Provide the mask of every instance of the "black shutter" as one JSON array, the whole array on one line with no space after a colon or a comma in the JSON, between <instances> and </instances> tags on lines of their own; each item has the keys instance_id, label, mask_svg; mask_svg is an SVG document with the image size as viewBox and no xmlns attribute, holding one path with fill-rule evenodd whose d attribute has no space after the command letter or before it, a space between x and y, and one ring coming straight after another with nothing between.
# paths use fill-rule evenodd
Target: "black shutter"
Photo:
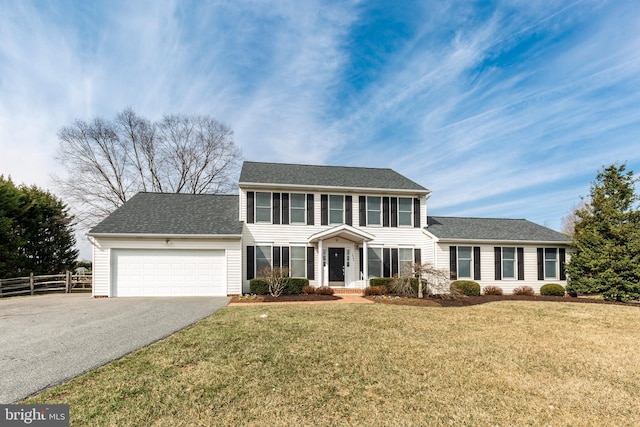
<instances>
[{"instance_id":1,"label":"black shutter","mask_svg":"<svg viewBox=\"0 0 640 427\"><path fill-rule=\"evenodd\" d=\"M524 248L520 247L516 249L517 251L518 276L518 280L524 280Z\"/></svg>"},{"instance_id":2,"label":"black shutter","mask_svg":"<svg viewBox=\"0 0 640 427\"><path fill-rule=\"evenodd\" d=\"M282 201L281 206L282 204L282 224L289 224L289 193L282 193L282 198L281 196Z\"/></svg>"},{"instance_id":3,"label":"black shutter","mask_svg":"<svg viewBox=\"0 0 640 427\"><path fill-rule=\"evenodd\" d=\"M391 277L393 277L397 275L399 276L399 250L396 248L392 248L391 251Z\"/></svg>"},{"instance_id":4,"label":"black shutter","mask_svg":"<svg viewBox=\"0 0 640 427\"><path fill-rule=\"evenodd\" d=\"M502 279L501 272L501 255L502 251L501 247L494 247L494 262L495 276L495 280L500 280Z\"/></svg>"},{"instance_id":5,"label":"black shutter","mask_svg":"<svg viewBox=\"0 0 640 427\"><path fill-rule=\"evenodd\" d=\"M280 252L280 247L278 246L273 246L272 251L273 255L272 260L272 266L273 268L277 268L281 267Z\"/></svg>"},{"instance_id":6,"label":"black shutter","mask_svg":"<svg viewBox=\"0 0 640 427\"><path fill-rule=\"evenodd\" d=\"M538 276L538 280L544 280L544 249L542 248L537 248L537 264Z\"/></svg>"},{"instance_id":7,"label":"black shutter","mask_svg":"<svg viewBox=\"0 0 640 427\"><path fill-rule=\"evenodd\" d=\"M352 196L348 195L346 196L345 197L345 222L347 225L352 226L352 204L353 204L352 200Z\"/></svg>"},{"instance_id":8,"label":"black shutter","mask_svg":"<svg viewBox=\"0 0 640 427\"><path fill-rule=\"evenodd\" d=\"M416 264L420 264L422 263L421 258L421 250L420 248L416 248L415 250L414 248L414 261Z\"/></svg>"},{"instance_id":9,"label":"black shutter","mask_svg":"<svg viewBox=\"0 0 640 427\"><path fill-rule=\"evenodd\" d=\"M247 223L254 223L254 203L255 193L253 192L247 192Z\"/></svg>"},{"instance_id":10,"label":"black shutter","mask_svg":"<svg viewBox=\"0 0 640 427\"><path fill-rule=\"evenodd\" d=\"M359 266L360 276L361 278L364 271L363 266L364 268L364 255L363 257L364 251L362 247L360 247L359 250Z\"/></svg>"},{"instance_id":11,"label":"black shutter","mask_svg":"<svg viewBox=\"0 0 640 427\"><path fill-rule=\"evenodd\" d=\"M328 195L322 193L321 198L321 225L328 225Z\"/></svg>"},{"instance_id":12,"label":"black shutter","mask_svg":"<svg viewBox=\"0 0 640 427\"><path fill-rule=\"evenodd\" d=\"M246 251L247 254L246 259L246 264L247 268L246 272L247 280L252 280L255 276L254 272L255 268L255 250L254 246L247 246Z\"/></svg>"},{"instance_id":13,"label":"black shutter","mask_svg":"<svg viewBox=\"0 0 640 427\"><path fill-rule=\"evenodd\" d=\"M365 196L359 196L359 225L362 226L366 226L367 222L366 221L366 200Z\"/></svg>"},{"instance_id":14,"label":"black shutter","mask_svg":"<svg viewBox=\"0 0 640 427\"><path fill-rule=\"evenodd\" d=\"M398 198L394 197L390 199L391 205L391 227L398 227Z\"/></svg>"},{"instance_id":15,"label":"black shutter","mask_svg":"<svg viewBox=\"0 0 640 427\"><path fill-rule=\"evenodd\" d=\"M391 270L390 249L388 248L383 248L383 277L391 277Z\"/></svg>"},{"instance_id":16,"label":"black shutter","mask_svg":"<svg viewBox=\"0 0 640 427\"><path fill-rule=\"evenodd\" d=\"M566 250L563 248L559 248L559 260L560 266L559 264L560 274L560 280L566 280L566 273L565 269L566 259Z\"/></svg>"},{"instance_id":17,"label":"black shutter","mask_svg":"<svg viewBox=\"0 0 640 427\"><path fill-rule=\"evenodd\" d=\"M473 248L474 276L474 280L481 280L481 266L480 247L475 247Z\"/></svg>"},{"instance_id":18,"label":"black shutter","mask_svg":"<svg viewBox=\"0 0 640 427\"><path fill-rule=\"evenodd\" d=\"M272 223L275 224L280 224L280 193L273 193L272 196L272 205L273 219Z\"/></svg>"},{"instance_id":19,"label":"black shutter","mask_svg":"<svg viewBox=\"0 0 640 427\"><path fill-rule=\"evenodd\" d=\"M314 195L312 194L307 194L307 225L314 225L315 221L314 220Z\"/></svg>"},{"instance_id":20,"label":"black shutter","mask_svg":"<svg viewBox=\"0 0 640 427\"><path fill-rule=\"evenodd\" d=\"M307 279L312 280L314 280L314 268L315 270L314 263L314 248L312 247L307 247L306 261L307 267Z\"/></svg>"},{"instance_id":21,"label":"black shutter","mask_svg":"<svg viewBox=\"0 0 640 427\"><path fill-rule=\"evenodd\" d=\"M389 227L390 225L389 219L390 217L390 198L388 197L384 197L382 198L383 210L383 227Z\"/></svg>"},{"instance_id":22,"label":"black shutter","mask_svg":"<svg viewBox=\"0 0 640 427\"><path fill-rule=\"evenodd\" d=\"M450 280L457 280L457 247L455 246L450 246Z\"/></svg>"},{"instance_id":23,"label":"black shutter","mask_svg":"<svg viewBox=\"0 0 640 427\"><path fill-rule=\"evenodd\" d=\"M285 246L283 247L282 248L282 254L281 263L283 268L289 268L290 266L289 247Z\"/></svg>"},{"instance_id":24,"label":"black shutter","mask_svg":"<svg viewBox=\"0 0 640 427\"><path fill-rule=\"evenodd\" d=\"M421 227L420 214L420 199L418 198L414 198L413 203L414 228L419 228Z\"/></svg>"}]
</instances>

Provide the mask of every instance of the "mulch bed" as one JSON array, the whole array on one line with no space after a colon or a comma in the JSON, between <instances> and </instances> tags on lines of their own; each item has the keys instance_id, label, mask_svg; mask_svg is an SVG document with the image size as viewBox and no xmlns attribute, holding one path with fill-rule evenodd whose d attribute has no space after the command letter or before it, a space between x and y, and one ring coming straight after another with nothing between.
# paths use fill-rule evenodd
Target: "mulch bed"
<instances>
[{"instance_id":1,"label":"mulch bed","mask_svg":"<svg viewBox=\"0 0 640 427\"><path fill-rule=\"evenodd\" d=\"M231 303L242 303L265 302L298 302L339 300L340 296L330 295L300 294L302 295L282 295L276 298L269 295L257 295L255 298L251 297L247 299L236 296L232 297Z\"/></svg>"},{"instance_id":2,"label":"mulch bed","mask_svg":"<svg viewBox=\"0 0 640 427\"><path fill-rule=\"evenodd\" d=\"M377 303L401 305L447 307L460 307L476 305L498 301L511 301L515 300L530 301L562 302L575 303L609 304L640 307L640 303L627 303L598 300L590 298L576 297L572 298L564 297L542 296L506 295L483 295L479 296L463 297L457 300L451 300L429 297L421 299L413 298L406 299L400 298L396 299L394 298L386 299L369 297Z\"/></svg>"}]
</instances>

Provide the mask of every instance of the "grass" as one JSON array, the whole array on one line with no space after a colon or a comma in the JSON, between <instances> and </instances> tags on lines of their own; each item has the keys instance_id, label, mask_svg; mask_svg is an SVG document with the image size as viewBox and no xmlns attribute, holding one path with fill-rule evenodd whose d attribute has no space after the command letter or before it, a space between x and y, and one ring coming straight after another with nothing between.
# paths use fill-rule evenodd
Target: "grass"
<instances>
[{"instance_id":1,"label":"grass","mask_svg":"<svg viewBox=\"0 0 640 427\"><path fill-rule=\"evenodd\" d=\"M429 308L378 304L348 305L306 305L230 307L158 343L29 399L28 403L70 403L72 425L120 426L241 425L312 425L316 426L347 425L562 425L640 425L640 328L640 308L589 304L510 301L458 308Z\"/></svg>"}]
</instances>

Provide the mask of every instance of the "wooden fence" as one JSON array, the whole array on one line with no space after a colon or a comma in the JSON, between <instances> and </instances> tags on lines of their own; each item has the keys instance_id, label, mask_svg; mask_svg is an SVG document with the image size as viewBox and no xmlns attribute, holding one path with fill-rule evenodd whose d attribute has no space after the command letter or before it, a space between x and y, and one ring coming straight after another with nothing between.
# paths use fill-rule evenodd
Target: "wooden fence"
<instances>
[{"instance_id":1,"label":"wooden fence","mask_svg":"<svg viewBox=\"0 0 640 427\"><path fill-rule=\"evenodd\" d=\"M0 279L0 297L20 295L34 295L38 293L55 291L69 293L79 291L90 291L92 286L92 277L91 273L79 274L73 274L69 271L63 274L34 276L32 273L27 277Z\"/></svg>"}]
</instances>

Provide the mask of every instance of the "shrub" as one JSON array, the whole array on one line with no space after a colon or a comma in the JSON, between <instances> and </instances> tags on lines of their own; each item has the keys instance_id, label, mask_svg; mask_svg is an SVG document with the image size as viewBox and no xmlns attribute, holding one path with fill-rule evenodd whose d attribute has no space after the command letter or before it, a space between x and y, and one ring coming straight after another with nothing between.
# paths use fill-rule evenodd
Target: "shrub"
<instances>
[{"instance_id":1,"label":"shrub","mask_svg":"<svg viewBox=\"0 0 640 427\"><path fill-rule=\"evenodd\" d=\"M455 288L467 296L480 296L480 286L477 282L469 280L458 280L451 283L451 288Z\"/></svg>"},{"instance_id":2,"label":"shrub","mask_svg":"<svg viewBox=\"0 0 640 427\"><path fill-rule=\"evenodd\" d=\"M578 295L577 289L570 283L566 286L565 290L567 294L571 297L577 297Z\"/></svg>"},{"instance_id":3,"label":"shrub","mask_svg":"<svg viewBox=\"0 0 640 427\"><path fill-rule=\"evenodd\" d=\"M402 296L413 297L417 296L418 290L418 279L414 277L402 276L392 282L390 291L397 294Z\"/></svg>"},{"instance_id":4,"label":"shrub","mask_svg":"<svg viewBox=\"0 0 640 427\"><path fill-rule=\"evenodd\" d=\"M370 286L364 289L364 295L367 296L383 295L387 292L385 286Z\"/></svg>"},{"instance_id":5,"label":"shrub","mask_svg":"<svg viewBox=\"0 0 640 427\"><path fill-rule=\"evenodd\" d=\"M503 289L497 286L488 286L483 289L483 295L503 295Z\"/></svg>"},{"instance_id":6,"label":"shrub","mask_svg":"<svg viewBox=\"0 0 640 427\"><path fill-rule=\"evenodd\" d=\"M302 288L302 293L310 295L315 294L316 287L309 285L307 285Z\"/></svg>"},{"instance_id":7,"label":"shrub","mask_svg":"<svg viewBox=\"0 0 640 427\"><path fill-rule=\"evenodd\" d=\"M564 287L559 284L551 283L543 285L540 289L540 294L544 296L564 296L565 292L565 291Z\"/></svg>"},{"instance_id":8,"label":"shrub","mask_svg":"<svg viewBox=\"0 0 640 427\"><path fill-rule=\"evenodd\" d=\"M323 286L315 289L315 293L319 295L332 295L334 294L334 290L331 288L327 286Z\"/></svg>"},{"instance_id":9,"label":"shrub","mask_svg":"<svg viewBox=\"0 0 640 427\"><path fill-rule=\"evenodd\" d=\"M378 286L384 286L386 289L385 293L390 292L392 291L394 284L396 280L395 278L382 277L380 278L374 278L370 279L370 285L371 287Z\"/></svg>"},{"instance_id":10,"label":"shrub","mask_svg":"<svg viewBox=\"0 0 640 427\"><path fill-rule=\"evenodd\" d=\"M255 278L250 280L250 293L252 294L263 295L267 295L269 292L269 286L267 282L265 280L257 278Z\"/></svg>"},{"instance_id":11,"label":"shrub","mask_svg":"<svg viewBox=\"0 0 640 427\"><path fill-rule=\"evenodd\" d=\"M516 288L513 291L513 295L515 295L534 296L535 294L534 290L532 287L528 286L521 286Z\"/></svg>"},{"instance_id":12,"label":"shrub","mask_svg":"<svg viewBox=\"0 0 640 427\"><path fill-rule=\"evenodd\" d=\"M304 287L309 285L309 280L305 278L287 278L285 281L286 285L285 286L284 294L293 295L297 295L303 293Z\"/></svg>"}]
</instances>

